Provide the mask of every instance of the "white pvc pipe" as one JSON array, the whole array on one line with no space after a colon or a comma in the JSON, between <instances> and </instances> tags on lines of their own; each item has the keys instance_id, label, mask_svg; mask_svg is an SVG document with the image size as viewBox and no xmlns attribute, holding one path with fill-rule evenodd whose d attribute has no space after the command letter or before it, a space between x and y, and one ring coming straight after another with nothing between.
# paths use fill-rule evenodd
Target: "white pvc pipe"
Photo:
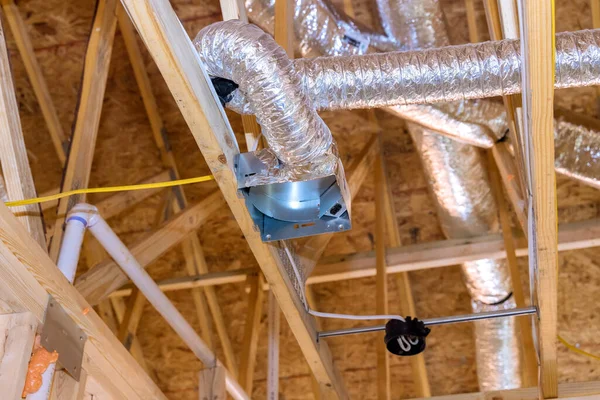
<instances>
[{"instance_id":1,"label":"white pvc pipe","mask_svg":"<svg viewBox=\"0 0 600 400\"><path fill-rule=\"evenodd\" d=\"M90 209L84 205L77 205L71 212L66 222L65 230L57 264L58 268L71 283L74 281L84 236L89 216ZM56 363L51 363L42 375L42 386L34 393L30 394L25 398L28 400L47 400L50 396Z\"/></svg>"},{"instance_id":2,"label":"white pvc pipe","mask_svg":"<svg viewBox=\"0 0 600 400\"><path fill-rule=\"evenodd\" d=\"M88 227L90 231L133 283L169 324L207 368L212 368L217 365L222 366L221 362L217 360L216 356L198 335L193 328L185 319L144 269L140 265L131 253L105 221L98 215L96 209L93 220L88 220ZM226 370L226 389L235 400L248 400L249 397L230 372Z\"/></svg>"}]
</instances>

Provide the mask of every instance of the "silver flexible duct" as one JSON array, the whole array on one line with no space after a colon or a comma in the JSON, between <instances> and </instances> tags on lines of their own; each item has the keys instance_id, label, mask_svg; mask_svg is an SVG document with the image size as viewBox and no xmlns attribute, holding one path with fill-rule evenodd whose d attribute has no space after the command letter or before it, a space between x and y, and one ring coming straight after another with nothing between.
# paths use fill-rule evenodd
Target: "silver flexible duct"
<instances>
[{"instance_id":1,"label":"silver flexible duct","mask_svg":"<svg viewBox=\"0 0 600 400\"><path fill-rule=\"evenodd\" d=\"M379 53L356 56L326 57L294 60L294 68L300 76L302 87L318 109L348 109L386 107L399 105L426 104L500 96L521 93L521 66L520 47L518 39L497 41L414 51ZM565 32L556 35L556 89L600 85L600 30L584 30L575 32ZM242 94L237 92L229 106L239 112L247 112Z\"/></svg>"},{"instance_id":2,"label":"silver flexible duct","mask_svg":"<svg viewBox=\"0 0 600 400\"><path fill-rule=\"evenodd\" d=\"M326 0L296 0L295 5L295 13L294 24L296 36L299 40L299 51L305 58L321 55L348 55L363 54L367 51L361 45L366 42L376 49L382 51L391 51L407 49L393 37L377 34L357 24L338 10ZM485 109L467 102L459 102L463 111L460 116L450 114L440 109L440 105L395 106L387 109L391 113L404 119L433 128L437 126L437 130L462 142L488 148L492 146L496 139L504 134L505 128L497 130L479 122L471 121L482 114L481 110ZM272 34L274 30L274 0L246 0L247 11L251 20L266 31ZM391 11L397 6L390 4L385 4L385 0L378 0L378 7L384 15L383 9ZM497 114L483 116L482 120L497 120ZM391 32L398 29L388 24L387 31ZM348 42L356 44L349 47ZM228 106L235 108L235 103Z\"/></svg>"},{"instance_id":3,"label":"silver flexible duct","mask_svg":"<svg viewBox=\"0 0 600 400\"><path fill-rule=\"evenodd\" d=\"M580 126L572 124L565 121L559 120L554 123L555 129L555 168L557 172L582 182L586 184L600 189L600 132L590 130Z\"/></svg>"},{"instance_id":4,"label":"silver flexible duct","mask_svg":"<svg viewBox=\"0 0 600 400\"><path fill-rule=\"evenodd\" d=\"M326 0L296 0L294 7L294 28L300 53L304 56L329 55L343 55L366 54L369 45L389 51L399 49L384 36L368 30L363 27L359 28L352 20L342 15ZM246 6L249 18L253 22L268 32L274 32L274 0L246 0Z\"/></svg>"},{"instance_id":5,"label":"silver flexible duct","mask_svg":"<svg viewBox=\"0 0 600 400\"><path fill-rule=\"evenodd\" d=\"M437 208L442 229L447 238L465 238L485 235L499 230L497 212L482 154L479 149L456 141L413 123L408 123L408 128L422 161ZM521 387L519 342L514 319L503 319L503 321L486 321L476 324L476 349L478 380L482 391ZM440 9L437 0L386 0L395 4L394 9L401 10L401 14L381 15L382 20L393 26L400 39L413 49L447 44L448 40ZM507 267L503 261L480 260L463 264L462 268L475 312L516 306L510 295L512 291ZM460 113L460 109L453 112Z\"/></svg>"},{"instance_id":6,"label":"silver flexible duct","mask_svg":"<svg viewBox=\"0 0 600 400\"><path fill-rule=\"evenodd\" d=\"M213 24L201 30L194 40L194 44L210 75L232 80L240 86L236 92L243 93L249 100L249 108L262 128L262 133L271 149L278 159L289 165L306 165L319 159L328 153L332 146L333 140L329 129L315 111L315 107L299 86L299 81L293 65L282 48L276 44L272 37L257 27L237 20L231 20Z\"/></svg>"}]
</instances>

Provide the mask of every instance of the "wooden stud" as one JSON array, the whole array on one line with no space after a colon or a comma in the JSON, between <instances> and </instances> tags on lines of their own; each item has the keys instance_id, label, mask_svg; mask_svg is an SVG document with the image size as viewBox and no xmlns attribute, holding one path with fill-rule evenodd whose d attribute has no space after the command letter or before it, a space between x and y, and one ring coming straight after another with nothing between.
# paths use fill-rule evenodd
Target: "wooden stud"
<instances>
[{"instance_id":1,"label":"wooden stud","mask_svg":"<svg viewBox=\"0 0 600 400\"><path fill-rule=\"evenodd\" d=\"M385 231L389 240L389 245L394 248L399 248L402 244L396 217L396 213L387 173L383 165L382 168L383 189L381 195L382 195L385 219ZM399 298L398 305L401 313L405 316L413 316L417 315L414 301L410 284L410 280L407 272L402 272L396 275L396 281ZM414 383L415 391L419 397L431 397L431 391L426 369L425 360L423 354L419 354L410 358L411 367ZM385 259L385 273L388 274L389 265Z\"/></svg>"},{"instance_id":2,"label":"wooden stud","mask_svg":"<svg viewBox=\"0 0 600 400\"><path fill-rule=\"evenodd\" d=\"M498 170L503 184L506 190L510 202L515 213L521 229L525 232L527 231L527 203L520 185L519 184L517 169L514 157L510 153L508 149L507 143L501 142L495 145L492 149L492 153L494 160L495 166Z\"/></svg>"},{"instance_id":3,"label":"wooden stud","mask_svg":"<svg viewBox=\"0 0 600 400\"><path fill-rule=\"evenodd\" d=\"M246 9L243 0L220 0L220 4L222 12L223 20L225 21L233 19L238 19L245 22L248 22L248 18L246 13Z\"/></svg>"},{"instance_id":4,"label":"wooden stud","mask_svg":"<svg viewBox=\"0 0 600 400\"><path fill-rule=\"evenodd\" d=\"M81 400L86 399L85 395L85 391L87 379L87 374L85 371L81 371L79 381L77 381L68 374L63 368L55 372L52 389L50 393L49 400Z\"/></svg>"},{"instance_id":5,"label":"wooden stud","mask_svg":"<svg viewBox=\"0 0 600 400\"><path fill-rule=\"evenodd\" d=\"M481 41L479 35L477 23L477 18L475 8L474 0L465 0L465 4L468 30L469 34L469 39L471 43L477 43Z\"/></svg>"},{"instance_id":6,"label":"wooden stud","mask_svg":"<svg viewBox=\"0 0 600 400\"><path fill-rule=\"evenodd\" d=\"M117 0L99 0L96 11L87 47L84 65L82 84L72 136L71 144L61 188L61 192L88 187L89 179L105 90L116 27L116 10ZM85 200L85 195L76 195L59 201L57 209L58 218L55 224L51 242L49 248L49 253L53 261L57 260L62 240L64 226L63 225L64 217L73 206Z\"/></svg>"},{"instance_id":7,"label":"wooden stud","mask_svg":"<svg viewBox=\"0 0 600 400\"><path fill-rule=\"evenodd\" d=\"M522 152L524 140L523 135L523 117L521 99L521 95L503 96L503 102L506 110L509 133L515 144L515 155L517 168L513 168L511 180L508 180L502 175L511 203L521 223L525 224L527 212L527 203L518 203L515 193L524 193L526 186L524 153ZM491 40L514 39L519 39L518 18L516 10L516 0L484 0L484 5L489 32ZM508 157L501 159L494 153L497 162L503 161L508 162ZM506 148L506 143L499 142L496 146ZM498 164L502 174L502 165ZM522 196L521 199L528 200ZM512 164L516 162L511 160Z\"/></svg>"},{"instance_id":8,"label":"wooden stud","mask_svg":"<svg viewBox=\"0 0 600 400\"><path fill-rule=\"evenodd\" d=\"M119 328L118 338L127 350L131 349L133 339L142 316L146 299L136 287L132 293L126 306L126 311Z\"/></svg>"},{"instance_id":9,"label":"wooden stud","mask_svg":"<svg viewBox=\"0 0 600 400\"><path fill-rule=\"evenodd\" d=\"M14 87L4 32L0 23L0 160L5 183L6 192L10 200L18 200L36 197L36 191L30 168L24 141ZM13 207L13 211L38 243L45 246L45 236L42 223L42 217L39 205L29 205L25 206Z\"/></svg>"},{"instance_id":10,"label":"wooden stud","mask_svg":"<svg viewBox=\"0 0 600 400\"><path fill-rule=\"evenodd\" d=\"M275 297L270 290L268 293L268 353L267 396L267 400L279 400L279 353L280 331L280 310Z\"/></svg>"},{"instance_id":11,"label":"wooden stud","mask_svg":"<svg viewBox=\"0 0 600 400\"><path fill-rule=\"evenodd\" d=\"M493 154L489 151L487 153L491 188L497 206L506 254L506 259L509 269L512 286L512 293L517 307L526 307L524 290L519 269L511 227L508 208L503 195L502 188L502 184L498 170L495 165ZM528 387L535 385L537 382L537 371L538 367L532 333L531 319L527 318L518 318L517 322L520 333L520 339L522 351L522 368L523 386Z\"/></svg>"},{"instance_id":12,"label":"wooden stud","mask_svg":"<svg viewBox=\"0 0 600 400\"><path fill-rule=\"evenodd\" d=\"M191 233L196 231L206 220L210 215L222 206L222 196L216 192L199 203L189 208L163 224L154 232L131 247L131 252L141 265L145 267L169 249L183 240ZM92 267L75 281L75 286L90 303L95 305L126 282L127 279L118 266L110 259L106 259L102 262Z\"/></svg>"},{"instance_id":13,"label":"wooden stud","mask_svg":"<svg viewBox=\"0 0 600 400\"><path fill-rule=\"evenodd\" d=\"M201 370L199 376L199 400L227 400L226 384L225 380L226 374L226 369L222 366L217 366Z\"/></svg>"},{"instance_id":14,"label":"wooden stud","mask_svg":"<svg viewBox=\"0 0 600 400\"><path fill-rule=\"evenodd\" d=\"M206 298L207 305L211 313L217 333L221 342L221 345L225 354L225 361L228 369L232 374L233 376L237 376L238 367L236 361L236 356L231 342L229 338L227 326L225 322L225 319L221 311L216 292L213 287L206 287L204 290L204 294ZM199 245L193 253L193 257L194 267L193 271L197 271L197 273L208 273L208 267L200 245ZM192 239L198 240L194 232ZM192 268L188 269L188 273L192 274ZM221 205L223 204L219 201Z\"/></svg>"},{"instance_id":15,"label":"wooden stud","mask_svg":"<svg viewBox=\"0 0 600 400\"><path fill-rule=\"evenodd\" d=\"M250 288L248 299L248 310L246 314L246 319L242 344L242 351L240 359L239 378L240 384L249 395L252 395L253 380L259 334L260 334L262 312L264 300L264 294L263 287L264 281L261 275L257 274L247 276L247 284Z\"/></svg>"},{"instance_id":16,"label":"wooden stud","mask_svg":"<svg viewBox=\"0 0 600 400\"><path fill-rule=\"evenodd\" d=\"M115 329L114 331L115 335L118 335L120 326L125 317L126 309L126 302L121 298L112 298L109 300L105 300L98 305L100 312L110 312L115 320L116 324L114 325ZM154 381L158 381L156 373L147 363L144 356L142 347L137 335L132 335L131 346L129 350L132 355L136 360ZM107 305L110 311L104 310ZM111 330L113 329L110 324Z\"/></svg>"},{"instance_id":17,"label":"wooden stud","mask_svg":"<svg viewBox=\"0 0 600 400\"><path fill-rule=\"evenodd\" d=\"M540 359L540 384L542 398L556 398L558 394L557 351L556 345L557 331L557 284L558 276L556 179L554 169L553 102L554 88L555 56L554 1L519 1L521 35L523 107L525 147L528 190L530 194L528 230L529 244L530 279L534 290L534 303L538 308L538 317L536 333Z\"/></svg>"},{"instance_id":18,"label":"wooden stud","mask_svg":"<svg viewBox=\"0 0 600 400\"><path fill-rule=\"evenodd\" d=\"M67 141L47 86L40 67L37 61L31 41L27 29L18 9L13 0L2 0L2 9L11 31L21 57L33 90L48 128L53 145L60 162L64 165L66 158L65 149Z\"/></svg>"},{"instance_id":19,"label":"wooden stud","mask_svg":"<svg viewBox=\"0 0 600 400\"><path fill-rule=\"evenodd\" d=\"M211 329L211 322L209 318L210 312L206 301L204 289L202 288L193 288L191 291L191 296L196 309L196 313L200 327L201 332L201 336L209 348L214 348L213 339ZM186 271L188 272L188 276L193 276L201 273L197 267L193 248L190 240L184 240L182 243L183 252L185 261ZM227 368L230 368L229 363Z\"/></svg>"},{"instance_id":20,"label":"wooden stud","mask_svg":"<svg viewBox=\"0 0 600 400\"><path fill-rule=\"evenodd\" d=\"M383 167L383 162L381 152L375 162L375 241L376 263L376 314L388 315L388 291L386 267L385 253L386 243L385 236L386 219L392 216L386 216L384 203L385 199L385 193L386 188ZM377 399L391 399L390 362L385 343L381 340L376 341L377 367Z\"/></svg>"},{"instance_id":21,"label":"wooden stud","mask_svg":"<svg viewBox=\"0 0 600 400\"><path fill-rule=\"evenodd\" d=\"M23 391L28 365L31 355L38 322L33 314L29 312L23 312L19 313L0 315L0 392L3 398L10 399L21 399L21 395Z\"/></svg>"}]
</instances>

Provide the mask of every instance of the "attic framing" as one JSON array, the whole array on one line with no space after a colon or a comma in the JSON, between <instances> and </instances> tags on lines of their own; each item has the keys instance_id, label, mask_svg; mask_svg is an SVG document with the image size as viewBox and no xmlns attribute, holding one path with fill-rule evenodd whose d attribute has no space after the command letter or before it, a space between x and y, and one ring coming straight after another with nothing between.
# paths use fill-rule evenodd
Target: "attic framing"
<instances>
[{"instance_id":1,"label":"attic framing","mask_svg":"<svg viewBox=\"0 0 600 400\"><path fill-rule=\"evenodd\" d=\"M290 327L316 380L315 398L346 399L349 395L326 342L316 340L320 325L305 309L284 266L291 262L279 243L263 243L242 200L238 196L233 160L240 151L231 127L192 44L168 0L99 0L93 34L90 38L82 83L83 88L69 153L64 154L64 138L44 82L15 4L10 0L1 3L26 64L61 163L65 161L65 177L61 192L88 185L111 49L117 24L123 35L165 170L146 181L178 179L180 175L164 131L136 40L134 26L162 74L221 190L194 205L189 203L180 187L166 194L165 212L152 234L136 243L131 250L143 268L175 245L182 244L188 276L157 282L163 291L191 290L196 313L200 321L212 319L225 354L223 365L200 372L201 391L206 398L222 398L227 370L251 394L258 319L266 289L276 298L268 300L272 311L278 306ZM293 260L318 265L307 285L376 275L379 293L386 296L386 276L393 273L404 290L403 309L415 311L406 272L451 265L468 260L508 258L512 262L529 253L532 279L535 283L534 302L539 309L535 334L541 369L536 387L496 392L433 397L437 399L576 399L600 394L600 382L558 385L556 354L557 316L557 252L600 245L600 224L595 220L558 226L554 179L552 123L553 52L552 2L522 2L525 67L523 93L522 149L516 150L525 160L510 160L500 144L489 153L498 168L497 191L502 181L520 222L527 228L527 238L511 232L470 240L449 240L401 247L396 224L389 222L394 212L376 131L356 161L347 168L348 183L354 196L370 173L376 177L378 197L376 252L321 259L331 235L310 237L301 248L289 242ZM35 332L43 326L48 295L52 295L88 336L83 363L84 375L79 386L64 371L55 376L56 398L90 399L92 395L114 399L167 399L145 370L142 350L135 336L144 299L105 253L88 246L86 256L98 261L73 286L55 266L63 228L60 220L56 223L48 253L41 221L42 207L31 207L22 215L0 203L0 324L8 337L18 332L22 337L0 357L0 371L10 370L14 376L0 374L1 392L19 396ZM4 82L0 90L0 128L3 172L9 199L35 197L22 134L4 38L0 33L0 71ZM224 206L221 195L232 212L261 268L221 273L209 272L198 237L193 235L211 214ZM247 280L253 309L247 318L246 350L240 357L234 353L213 286ZM97 206L102 210L123 211L159 190L115 194ZM431 397L424 358L418 356L411 364L423 397ZM379 398L390 398L388 354L380 353ZM57 210L63 217L77 201L58 201ZM254 145L256 127L246 120L248 146ZM525 177L524 187L506 177L517 171ZM278 40L290 42L291 32L280 26ZM226 1L228 15L236 13L235 3ZM514 99L505 99L505 106L513 113ZM125 307L121 298L135 293ZM202 341L210 342L210 334L202 331ZM377 310L387 312L385 302Z\"/></svg>"}]
</instances>

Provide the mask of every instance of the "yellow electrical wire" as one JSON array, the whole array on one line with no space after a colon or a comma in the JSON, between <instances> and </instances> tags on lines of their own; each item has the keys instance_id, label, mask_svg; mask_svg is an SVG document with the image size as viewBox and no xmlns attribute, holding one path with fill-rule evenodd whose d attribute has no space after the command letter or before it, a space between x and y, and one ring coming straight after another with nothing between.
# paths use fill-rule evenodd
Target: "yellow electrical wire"
<instances>
[{"instance_id":1,"label":"yellow electrical wire","mask_svg":"<svg viewBox=\"0 0 600 400\"><path fill-rule=\"evenodd\" d=\"M126 191L141 190L171 187L209 181L215 178L211 175L163 182L141 184L120 186L96 188L90 188L78 189L47 196L15 201L10 201L4 204L10 207L28 205L41 203L56 200L78 194L101 193L119 192Z\"/></svg>"},{"instance_id":2,"label":"yellow electrical wire","mask_svg":"<svg viewBox=\"0 0 600 400\"><path fill-rule=\"evenodd\" d=\"M557 335L559 341L564 345L571 351L581 355L589 357L593 359L600 360L600 356L599 356L592 354L580 349L566 341L566 340L559 335Z\"/></svg>"}]
</instances>

